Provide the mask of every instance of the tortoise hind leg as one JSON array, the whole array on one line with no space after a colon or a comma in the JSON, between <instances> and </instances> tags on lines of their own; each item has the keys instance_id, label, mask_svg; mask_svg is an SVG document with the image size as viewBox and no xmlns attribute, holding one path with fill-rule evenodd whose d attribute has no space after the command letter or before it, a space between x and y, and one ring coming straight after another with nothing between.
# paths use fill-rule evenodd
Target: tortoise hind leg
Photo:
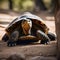
<instances>
[{"instance_id":1,"label":"tortoise hind leg","mask_svg":"<svg viewBox=\"0 0 60 60\"><path fill-rule=\"evenodd\" d=\"M56 39L56 35L50 32L47 33L49 34L47 34L51 41L57 40Z\"/></svg>"},{"instance_id":2,"label":"tortoise hind leg","mask_svg":"<svg viewBox=\"0 0 60 60\"><path fill-rule=\"evenodd\" d=\"M8 41L7 44L9 46L15 46L19 36L19 32L18 31L14 31L10 36Z\"/></svg>"},{"instance_id":3,"label":"tortoise hind leg","mask_svg":"<svg viewBox=\"0 0 60 60\"><path fill-rule=\"evenodd\" d=\"M2 38L3 41L5 42L9 40L9 38L7 34L5 33L3 37Z\"/></svg>"},{"instance_id":4,"label":"tortoise hind leg","mask_svg":"<svg viewBox=\"0 0 60 60\"><path fill-rule=\"evenodd\" d=\"M40 30L37 31L37 36L39 39L40 40L41 40L40 44L48 44L50 42L50 38L43 32Z\"/></svg>"}]
</instances>

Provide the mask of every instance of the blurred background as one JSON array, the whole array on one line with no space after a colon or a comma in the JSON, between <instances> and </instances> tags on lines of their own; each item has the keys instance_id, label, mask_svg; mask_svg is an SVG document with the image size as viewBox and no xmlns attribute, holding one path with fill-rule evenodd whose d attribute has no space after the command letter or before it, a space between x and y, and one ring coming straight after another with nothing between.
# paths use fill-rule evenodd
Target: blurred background
<instances>
[{"instance_id":1,"label":"blurred background","mask_svg":"<svg viewBox=\"0 0 60 60\"><path fill-rule=\"evenodd\" d=\"M34 12L40 12L41 10L46 11L53 13L55 8L55 0L0 0L0 10L7 10L19 12L23 12L28 11L36 13Z\"/></svg>"}]
</instances>

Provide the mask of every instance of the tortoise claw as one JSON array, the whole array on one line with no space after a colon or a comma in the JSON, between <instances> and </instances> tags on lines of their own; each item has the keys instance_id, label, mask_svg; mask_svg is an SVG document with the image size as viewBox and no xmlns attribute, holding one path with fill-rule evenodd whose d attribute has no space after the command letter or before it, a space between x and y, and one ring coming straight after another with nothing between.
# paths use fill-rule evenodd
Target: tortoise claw
<instances>
[{"instance_id":1,"label":"tortoise claw","mask_svg":"<svg viewBox=\"0 0 60 60\"><path fill-rule=\"evenodd\" d=\"M49 44L51 42L48 40L41 40L40 44Z\"/></svg>"},{"instance_id":2,"label":"tortoise claw","mask_svg":"<svg viewBox=\"0 0 60 60\"><path fill-rule=\"evenodd\" d=\"M10 41L8 41L7 44L7 46L12 47L12 46L16 46L16 42Z\"/></svg>"}]
</instances>

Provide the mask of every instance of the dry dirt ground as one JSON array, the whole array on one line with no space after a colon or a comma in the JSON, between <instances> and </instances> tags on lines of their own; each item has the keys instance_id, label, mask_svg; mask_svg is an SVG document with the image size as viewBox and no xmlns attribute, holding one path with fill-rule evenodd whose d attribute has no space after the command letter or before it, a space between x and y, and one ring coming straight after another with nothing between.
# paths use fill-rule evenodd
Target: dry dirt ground
<instances>
[{"instance_id":1,"label":"dry dirt ground","mask_svg":"<svg viewBox=\"0 0 60 60\"><path fill-rule=\"evenodd\" d=\"M51 57L51 56L55 56L56 55L56 49L57 47L56 47L56 41L53 42L49 45L47 46L46 45L32 44L32 45L27 45L27 46L24 46L24 45L23 46L8 47L6 46L6 42L2 42L1 39L3 35L5 34L5 28L8 26L9 23L15 18L17 17L17 15L15 15L12 13L11 14L4 14L4 13L0 13L0 58L6 58L9 55L14 53L19 53L20 52L21 53L21 52L24 53L26 56L31 56L31 58L30 57L28 57L28 59L27 60L29 60L30 59L30 60L35 60L36 59L36 60L40 60L41 59L42 60L43 59L43 60L55 60L56 58L55 57ZM55 21L54 21L54 17L51 15L45 12L44 12L43 13L41 12L42 13L36 14L39 15L46 22L46 25L48 26L51 32L53 32L55 34ZM36 56L36 57L32 58L32 56ZM43 57L43 55L46 56L46 58L45 57ZM42 57L40 55L42 55ZM47 56L49 56L49 58ZM53 44L51 45L51 44ZM42 47L42 46L44 46ZM49 47L47 48L47 47ZM44 51L44 50L46 50ZM42 53L40 54L40 53ZM50 55L52 55L50 56ZM31 48L32 48L32 49ZM43 51L43 52L42 51ZM32 59L31 59L32 58Z\"/></svg>"}]
</instances>

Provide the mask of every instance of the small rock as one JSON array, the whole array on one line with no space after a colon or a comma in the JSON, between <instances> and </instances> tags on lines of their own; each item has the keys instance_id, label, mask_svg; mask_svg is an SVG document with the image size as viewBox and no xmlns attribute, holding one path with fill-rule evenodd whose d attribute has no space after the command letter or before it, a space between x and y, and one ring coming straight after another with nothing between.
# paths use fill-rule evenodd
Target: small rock
<instances>
[{"instance_id":1,"label":"small rock","mask_svg":"<svg viewBox=\"0 0 60 60\"><path fill-rule=\"evenodd\" d=\"M9 56L6 60L25 60L25 56L21 54L13 54Z\"/></svg>"}]
</instances>

